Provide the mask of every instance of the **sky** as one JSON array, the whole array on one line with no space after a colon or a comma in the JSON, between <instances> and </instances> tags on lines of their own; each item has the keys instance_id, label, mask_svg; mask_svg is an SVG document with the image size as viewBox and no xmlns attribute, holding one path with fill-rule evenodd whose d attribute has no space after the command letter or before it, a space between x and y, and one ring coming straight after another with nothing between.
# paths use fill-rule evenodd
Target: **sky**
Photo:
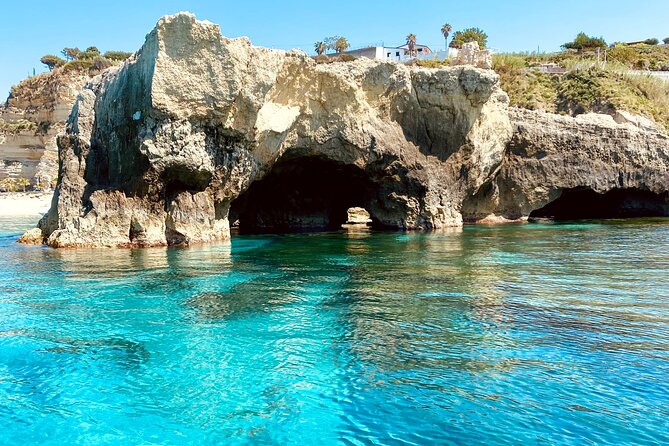
<instances>
[{"instance_id":1,"label":"sky","mask_svg":"<svg viewBox=\"0 0 669 446\"><path fill-rule=\"evenodd\" d=\"M465 1L419 0L408 1L346 0L309 2L293 0L200 1L158 0L116 0L112 1L80 0L8 0L0 3L0 101L4 100L11 86L36 71L46 71L38 60L45 54L60 54L61 48L97 46L101 51L113 50L134 51L140 48L146 35L154 26L159 17L181 11L191 11L201 20L208 20L220 25L223 34L229 37L248 36L254 44L283 49L300 48L312 54L314 42L329 36L344 35L353 48L377 44L391 46L404 44L407 33L416 33L418 42L434 49L443 49L445 44L439 28L448 21L455 30L478 26L489 35L489 46L498 51L555 51L581 31L593 36L603 36L608 42L641 40L652 37L662 39L669 36L669 0L647 0L643 2L632 2L628 0L489 0Z\"/></svg>"}]
</instances>

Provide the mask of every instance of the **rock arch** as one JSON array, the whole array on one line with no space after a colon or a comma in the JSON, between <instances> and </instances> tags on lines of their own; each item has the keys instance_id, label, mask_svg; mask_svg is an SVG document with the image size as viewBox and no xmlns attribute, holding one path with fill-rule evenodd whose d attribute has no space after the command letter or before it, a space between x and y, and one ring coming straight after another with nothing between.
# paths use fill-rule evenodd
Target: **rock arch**
<instances>
[{"instance_id":1,"label":"rock arch","mask_svg":"<svg viewBox=\"0 0 669 446\"><path fill-rule=\"evenodd\" d=\"M382 186L368 171L355 165L339 163L321 156L288 156L275 163L266 175L252 183L248 189L231 203L229 218L230 222L239 226L240 232L288 232L326 230L338 230L347 218L347 209L353 207L363 207L369 210L374 221L380 226L385 226L377 215L382 217L383 200L381 196Z\"/></svg>"}]
</instances>

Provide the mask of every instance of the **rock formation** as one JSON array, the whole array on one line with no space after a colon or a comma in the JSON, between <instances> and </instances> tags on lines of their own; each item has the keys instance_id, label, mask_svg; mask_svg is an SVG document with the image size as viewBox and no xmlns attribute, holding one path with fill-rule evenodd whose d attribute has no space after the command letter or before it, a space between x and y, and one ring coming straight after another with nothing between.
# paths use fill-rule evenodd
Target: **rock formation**
<instances>
[{"instance_id":1,"label":"rock formation","mask_svg":"<svg viewBox=\"0 0 669 446\"><path fill-rule=\"evenodd\" d=\"M347 221L347 209L361 206L369 212L375 227L430 229L461 225L465 221L523 220L565 194L634 189L642 196L620 196L621 206L633 207L648 197L657 212L664 212L669 154L666 135L644 129L645 123L616 123L610 118L574 118L510 109L495 72L466 65L434 69L363 59L348 63L318 64L301 52L253 47L246 38L222 38L219 27L184 13L162 18L135 57L93 79L79 94L59 143L60 165L59 182L50 211L24 241L44 241L54 247L183 245L229 238L229 222L237 222L241 231L276 231L337 228Z\"/></svg>"},{"instance_id":2,"label":"rock formation","mask_svg":"<svg viewBox=\"0 0 669 446\"><path fill-rule=\"evenodd\" d=\"M460 203L494 175L512 131L506 111L507 100L494 73L465 66L434 70L362 59L355 62L319 65L300 51L289 52L253 47L246 38L230 39L221 36L219 27L184 13L162 18L134 58L96 78L80 94L68 122L66 133L59 138L61 164L60 179L51 210L39 225L50 246L143 246L184 244L228 238L230 220L239 220L241 229L257 230L335 228L346 222L346 209L359 205L369 211L377 225L400 228L436 228L461 224Z\"/></svg>"},{"instance_id":3,"label":"rock formation","mask_svg":"<svg viewBox=\"0 0 669 446\"><path fill-rule=\"evenodd\" d=\"M562 116L539 111L510 108L509 112L514 132L498 174L472 197L465 200L462 210L466 221L495 221L522 220L534 214L539 217L588 218L669 215L669 137L650 125L648 120L633 119L626 113L627 120L617 123L610 115L588 114L575 117ZM566 200L561 211L554 206L543 213L542 208L559 199Z\"/></svg>"},{"instance_id":4,"label":"rock formation","mask_svg":"<svg viewBox=\"0 0 669 446\"><path fill-rule=\"evenodd\" d=\"M452 62L453 65L469 65L484 69L492 69L493 65L492 60L492 51L485 49L480 49L478 42L474 41L463 44L462 48L458 49L455 57Z\"/></svg>"},{"instance_id":5,"label":"rock formation","mask_svg":"<svg viewBox=\"0 0 669 446\"><path fill-rule=\"evenodd\" d=\"M7 178L24 178L30 180L32 184L46 187L52 183L58 172L58 151L55 136L64 129L65 123L79 92L89 78L84 73L73 71L69 72L59 71L31 77L12 89L10 96L4 105L0 107L0 180Z\"/></svg>"}]
</instances>

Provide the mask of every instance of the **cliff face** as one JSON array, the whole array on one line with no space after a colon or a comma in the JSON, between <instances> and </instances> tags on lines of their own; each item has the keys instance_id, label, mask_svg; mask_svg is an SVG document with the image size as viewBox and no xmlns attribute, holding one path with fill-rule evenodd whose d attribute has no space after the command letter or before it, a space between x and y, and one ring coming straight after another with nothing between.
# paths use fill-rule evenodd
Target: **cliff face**
<instances>
[{"instance_id":1,"label":"cliff face","mask_svg":"<svg viewBox=\"0 0 669 446\"><path fill-rule=\"evenodd\" d=\"M508 100L494 72L469 66L429 69L363 59L354 62L318 65L304 54L254 47L244 38L230 40L221 36L219 27L184 13L161 19L139 52L122 66L111 69L91 81L79 95L59 141L61 166L59 183L50 212L23 241L47 242L50 246L160 246L212 241L228 238L230 222L238 223L240 230L261 231L337 228L347 220L347 208L365 207L375 225L394 228L429 229L460 225L465 221L498 221L565 213L571 200L597 204L601 192L614 193L615 208L667 215L667 172L669 153L666 136L654 130L601 118L570 118L506 108Z\"/></svg>"},{"instance_id":2,"label":"cliff face","mask_svg":"<svg viewBox=\"0 0 669 446\"><path fill-rule=\"evenodd\" d=\"M52 183L58 172L58 150L55 136L64 129L67 118L79 92L89 77L77 72L66 72L58 71L43 74L26 79L13 89L12 93L4 105L0 107L0 180L8 177L29 179L33 185L47 186Z\"/></svg>"},{"instance_id":3,"label":"cliff face","mask_svg":"<svg viewBox=\"0 0 669 446\"><path fill-rule=\"evenodd\" d=\"M181 14L161 19L135 57L118 69L108 70L80 93L60 142L61 177L51 211L39 225L51 246L141 246L190 243L228 238L230 213L243 230L306 229L333 227L346 221L348 207L364 206L378 225L402 228L435 228L462 224L459 208L464 197L473 194L499 167L511 129L506 110L506 96L500 89L494 72L465 67L431 70L361 59L352 63L318 65L304 54L254 47L244 38L232 40L222 37L218 26Z\"/></svg>"},{"instance_id":4,"label":"cliff face","mask_svg":"<svg viewBox=\"0 0 669 446\"><path fill-rule=\"evenodd\" d=\"M623 113L616 122L610 115L594 114L581 115L576 118L529 110L510 108L509 113L514 132L498 174L476 194L464 202L463 212L467 221L492 221L525 219L530 216L567 218L614 217L657 215L669 215L669 137L646 121Z\"/></svg>"}]
</instances>

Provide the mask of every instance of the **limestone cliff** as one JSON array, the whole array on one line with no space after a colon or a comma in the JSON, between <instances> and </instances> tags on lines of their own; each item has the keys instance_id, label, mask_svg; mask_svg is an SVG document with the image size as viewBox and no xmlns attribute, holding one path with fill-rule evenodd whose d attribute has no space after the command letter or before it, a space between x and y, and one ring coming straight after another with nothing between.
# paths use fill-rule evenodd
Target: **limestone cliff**
<instances>
[{"instance_id":1,"label":"limestone cliff","mask_svg":"<svg viewBox=\"0 0 669 446\"><path fill-rule=\"evenodd\" d=\"M247 39L222 38L219 27L184 13L162 18L134 58L94 79L80 94L59 143L62 168L52 209L39 226L51 246L141 246L183 244L228 238L230 212L243 229L305 229L335 227L347 219L346 209L357 205L368 209L377 225L401 228L436 228L461 224L460 204L496 173L512 131L506 111L506 95L499 89L497 76L491 71L462 67L433 70L362 59L349 63L318 65L303 53L253 47Z\"/></svg>"},{"instance_id":2,"label":"limestone cliff","mask_svg":"<svg viewBox=\"0 0 669 446\"><path fill-rule=\"evenodd\" d=\"M0 180L7 178L24 178L30 180L32 184L46 187L52 183L58 172L58 151L55 136L64 129L67 118L79 92L88 79L87 75L80 72L59 70L28 78L15 87L4 105L0 106Z\"/></svg>"},{"instance_id":3,"label":"limestone cliff","mask_svg":"<svg viewBox=\"0 0 669 446\"><path fill-rule=\"evenodd\" d=\"M523 220L532 215L543 217L585 218L669 215L669 137L643 120L623 113L616 122L612 116L601 114L589 114L572 117L515 108L509 108L514 132L498 174L475 195L465 201L462 210L467 221Z\"/></svg>"},{"instance_id":4,"label":"limestone cliff","mask_svg":"<svg viewBox=\"0 0 669 446\"><path fill-rule=\"evenodd\" d=\"M212 241L229 238L231 221L242 230L261 231L337 228L348 219L347 208L362 207L369 211L374 226L410 229L429 229L461 225L464 221L524 219L564 195L586 190L592 194L631 189L642 195L616 197L624 208L651 206L659 214L665 215L669 150L666 136L651 129L590 118L570 118L511 109L494 72L465 66L430 69L365 59L350 62L318 65L302 52L273 50L252 46L246 38L226 39L218 26L184 13L162 18L135 57L93 79L80 93L58 143L61 165L58 184L51 210L27 239L59 247L90 246L160 246Z\"/></svg>"}]
</instances>

